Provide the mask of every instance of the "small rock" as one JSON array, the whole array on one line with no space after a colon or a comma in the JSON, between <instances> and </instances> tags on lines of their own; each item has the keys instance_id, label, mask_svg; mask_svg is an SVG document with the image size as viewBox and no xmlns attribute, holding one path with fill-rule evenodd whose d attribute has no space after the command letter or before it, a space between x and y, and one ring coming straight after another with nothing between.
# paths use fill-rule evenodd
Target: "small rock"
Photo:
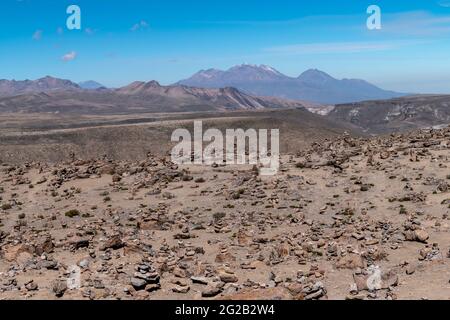
<instances>
[{"instance_id":1,"label":"small rock","mask_svg":"<svg viewBox=\"0 0 450 320\"><path fill-rule=\"evenodd\" d=\"M406 273L407 275L411 275L415 273L417 266L414 264L411 263L407 265L406 269Z\"/></svg>"},{"instance_id":2,"label":"small rock","mask_svg":"<svg viewBox=\"0 0 450 320\"><path fill-rule=\"evenodd\" d=\"M134 277L132 278L131 279L131 284L135 290L142 290L146 288L147 282L143 279L138 278Z\"/></svg>"},{"instance_id":3,"label":"small rock","mask_svg":"<svg viewBox=\"0 0 450 320\"><path fill-rule=\"evenodd\" d=\"M107 240L100 249L101 251L105 251L105 250L110 248L116 250L121 248L125 245L124 244L122 241L120 236L118 235L114 235Z\"/></svg>"},{"instance_id":4,"label":"small rock","mask_svg":"<svg viewBox=\"0 0 450 320\"><path fill-rule=\"evenodd\" d=\"M339 259L336 264L336 268L341 269L348 269L365 268L366 264L362 256L355 254L349 254Z\"/></svg>"},{"instance_id":5,"label":"small rock","mask_svg":"<svg viewBox=\"0 0 450 320\"><path fill-rule=\"evenodd\" d=\"M216 296L221 293L222 289L220 287L213 285L208 285L202 292L202 297L212 297Z\"/></svg>"},{"instance_id":6,"label":"small rock","mask_svg":"<svg viewBox=\"0 0 450 320\"><path fill-rule=\"evenodd\" d=\"M38 290L38 285L32 280L30 281L29 282L25 284L25 288L29 291L34 291Z\"/></svg>"},{"instance_id":7,"label":"small rock","mask_svg":"<svg viewBox=\"0 0 450 320\"><path fill-rule=\"evenodd\" d=\"M204 277L197 277L193 276L190 278L193 283L195 284L195 283L204 285L208 285L209 283L208 279Z\"/></svg>"},{"instance_id":8,"label":"small rock","mask_svg":"<svg viewBox=\"0 0 450 320\"><path fill-rule=\"evenodd\" d=\"M423 230L418 229L413 231L408 231L404 232L405 240L410 241L415 241L424 243L428 240L429 236L427 232Z\"/></svg>"},{"instance_id":9,"label":"small rock","mask_svg":"<svg viewBox=\"0 0 450 320\"><path fill-rule=\"evenodd\" d=\"M173 292L178 293L183 293L183 294L187 293L190 289L190 287L188 286L181 286L177 285L172 288L172 289Z\"/></svg>"},{"instance_id":10,"label":"small rock","mask_svg":"<svg viewBox=\"0 0 450 320\"><path fill-rule=\"evenodd\" d=\"M152 284L147 284L145 287L145 291L150 292L152 292L160 289L161 287L162 286L158 283L150 283Z\"/></svg>"},{"instance_id":11,"label":"small rock","mask_svg":"<svg viewBox=\"0 0 450 320\"><path fill-rule=\"evenodd\" d=\"M233 283L238 282L238 278L234 273L230 273L222 271L220 272L219 273L219 277L222 282L229 283Z\"/></svg>"},{"instance_id":12,"label":"small rock","mask_svg":"<svg viewBox=\"0 0 450 320\"><path fill-rule=\"evenodd\" d=\"M62 280L57 280L53 281L51 286L52 290L56 297L62 297L66 291L67 289L67 282Z\"/></svg>"}]
</instances>

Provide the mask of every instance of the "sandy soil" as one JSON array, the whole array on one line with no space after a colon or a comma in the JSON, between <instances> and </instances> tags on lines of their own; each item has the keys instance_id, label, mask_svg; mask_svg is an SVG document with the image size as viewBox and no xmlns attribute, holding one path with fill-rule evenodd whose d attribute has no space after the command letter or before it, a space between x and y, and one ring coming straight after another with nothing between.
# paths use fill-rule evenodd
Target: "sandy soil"
<instances>
[{"instance_id":1,"label":"sandy soil","mask_svg":"<svg viewBox=\"0 0 450 320\"><path fill-rule=\"evenodd\" d=\"M27 165L2 165L0 169L0 299L326 299L450 299L450 128L367 140L343 136L305 151L283 155L280 173L271 177L260 177L257 168L246 166L178 166L163 158L151 156L140 162L101 160L75 160L62 164L31 163ZM67 279L75 279L80 270L80 287L67 287Z\"/></svg>"}]
</instances>

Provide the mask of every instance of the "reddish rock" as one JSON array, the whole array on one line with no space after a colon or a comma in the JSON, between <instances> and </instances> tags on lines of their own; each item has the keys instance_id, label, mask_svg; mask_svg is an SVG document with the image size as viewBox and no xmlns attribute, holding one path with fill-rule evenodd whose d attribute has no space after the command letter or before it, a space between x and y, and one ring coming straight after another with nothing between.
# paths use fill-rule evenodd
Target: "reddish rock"
<instances>
[{"instance_id":1,"label":"reddish rock","mask_svg":"<svg viewBox=\"0 0 450 320\"><path fill-rule=\"evenodd\" d=\"M364 268L366 267L366 263L363 257L359 255L355 254L349 254L345 256L340 258L336 263L336 268L341 269L349 269Z\"/></svg>"}]
</instances>

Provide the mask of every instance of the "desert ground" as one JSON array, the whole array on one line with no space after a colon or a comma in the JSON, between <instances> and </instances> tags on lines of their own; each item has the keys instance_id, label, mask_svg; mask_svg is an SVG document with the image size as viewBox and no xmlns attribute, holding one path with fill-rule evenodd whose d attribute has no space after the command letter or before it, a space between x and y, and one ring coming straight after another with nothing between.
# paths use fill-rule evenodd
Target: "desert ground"
<instances>
[{"instance_id":1,"label":"desert ground","mask_svg":"<svg viewBox=\"0 0 450 320\"><path fill-rule=\"evenodd\" d=\"M276 176L260 176L258 167L217 164L211 166L175 165L167 154L170 149L169 137L173 128L190 123L195 116L177 115L160 118L156 115L149 116L73 117L56 121L54 115L2 115L0 157L0 299L382 299L450 299L450 128L418 130L409 133L370 137L335 124L314 122L315 116L297 109L285 113L245 112L225 116L206 114L201 118L218 128L242 126L281 127L281 168Z\"/></svg>"}]
</instances>

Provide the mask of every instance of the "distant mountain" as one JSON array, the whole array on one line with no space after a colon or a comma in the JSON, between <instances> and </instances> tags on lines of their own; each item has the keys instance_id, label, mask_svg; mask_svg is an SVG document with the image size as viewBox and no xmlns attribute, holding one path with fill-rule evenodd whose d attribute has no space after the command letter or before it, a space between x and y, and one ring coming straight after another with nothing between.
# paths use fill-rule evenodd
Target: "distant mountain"
<instances>
[{"instance_id":1,"label":"distant mountain","mask_svg":"<svg viewBox=\"0 0 450 320\"><path fill-rule=\"evenodd\" d=\"M383 90L363 80L355 79L347 79L339 80L334 78L322 71L315 69L311 69L306 71L296 78L290 77L283 74L271 67L264 65L259 66L255 65L243 64L231 68L225 71L215 69L203 70L195 74L188 79L180 81L176 85L183 85L207 88L235 87L248 93L263 96L271 96L289 99L309 101L318 103L331 104L362 101L367 100L386 99L403 96L406 94Z\"/></svg>"},{"instance_id":2,"label":"distant mountain","mask_svg":"<svg viewBox=\"0 0 450 320\"><path fill-rule=\"evenodd\" d=\"M14 80L0 80L0 96L8 96L36 92L48 92L56 90L79 90L80 88L78 85L69 80L60 79L47 76L41 79L33 80L16 81Z\"/></svg>"},{"instance_id":3,"label":"distant mountain","mask_svg":"<svg viewBox=\"0 0 450 320\"><path fill-rule=\"evenodd\" d=\"M59 90L44 92L16 95L0 98L0 112L51 112L85 114L108 114L150 112L180 112L203 111L252 110L279 108L301 108L309 106L300 102L268 97L256 97L230 87L216 89L206 88L196 88L184 86L162 86L156 81L148 82L135 82L127 86L117 89L75 90Z\"/></svg>"},{"instance_id":4,"label":"distant mountain","mask_svg":"<svg viewBox=\"0 0 450 320\"><path fill-rule=\"evenodd\" d=\"M195 82L196 86L202 86L207 87L208 85L223 86L225 82L234 83L257 81L266 81L283 80L287 78L287 77L276 70L270 67L263 65L260 66L244 64L243 65L235 66L226 71L223 71L215 69L211 69L204 71L203 70L197 73L191 78L190 77L189 82ZM189 80L179 81L182 82Z\"/></svg>"},{"instance_id":5,"label":"distant mountain","mask_svg":"<svg viewBox=\"0 0 450 320\"><path fill-rule=\"evenodd\" d=\"M106 88L106 87L99 83L95 81L89 80L90 81L86 81L78 83L78 84L82 89L93 90L99 89L102 88Z\"/></svg>"},{"instance_id":6,"label":"distant mountain","mask_svg":"<svg viewBox=\"0 0 450 320\"><path fill-rule=\"evenodd\" d=\"M420 128L424 128L438 126L445 126L450 124L450 95L417 95L387 100L367 101L356 103L337 105L327 116L330 120L350 123L359 127L369 133L379 134L381 133L400 132Z\"/></svg>"}]
</instances>

